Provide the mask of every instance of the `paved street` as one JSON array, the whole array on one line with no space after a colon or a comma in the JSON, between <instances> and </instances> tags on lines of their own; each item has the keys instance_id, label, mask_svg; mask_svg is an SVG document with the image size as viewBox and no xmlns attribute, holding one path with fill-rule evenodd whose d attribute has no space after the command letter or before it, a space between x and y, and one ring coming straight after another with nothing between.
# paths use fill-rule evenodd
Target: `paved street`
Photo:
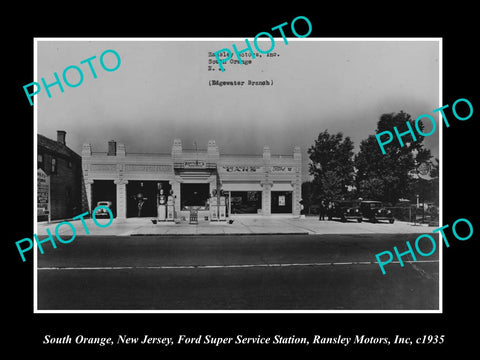
<instances>
[{"instance_id":1,"label":"paved street","mask_svg":"<svg viewBox=\"0 0 480 360\"><path fill-rule=\"evenodd\" d=\"M79 235L71 244L59 244L57 249L47 249L44 255L38 254L38 310L278 310L438 310L439 265L437 252L427 258L418 258L424 262L407 263L403 269L397 262L386 266L386 276L382 274L375 260L376 253L398 247L404 249L406 240L414 241L417 235L413 234L364 234L264 235L144 236ZM378 224L352 224L339 225L377 225ZM425 227L419 233L429 232Z\"/></svg>"}]
</instances>

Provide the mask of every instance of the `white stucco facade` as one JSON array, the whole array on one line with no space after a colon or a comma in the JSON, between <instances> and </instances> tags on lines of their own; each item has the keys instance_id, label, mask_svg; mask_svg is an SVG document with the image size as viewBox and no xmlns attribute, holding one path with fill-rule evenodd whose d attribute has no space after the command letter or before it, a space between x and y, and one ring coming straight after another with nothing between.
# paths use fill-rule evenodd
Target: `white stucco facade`
<instances>
[{"instance_id":1,"label":"white stucco facade","mask_svg":"<svg viewBox=\"0 0 480 360\"><path fill-rule=\"evenodd\" d=\"M185 216L187 199L188 194L196 194L195 186L199 185L199 191L208 187L209 194L220 188L225 196L228 215L245 212L268 216L277 213L300 215L301 183L301 153L299 147L295 147L290 155L272 155L268 146L264 146L263 153L258 155L231 155L221 154L214 140L209 141L206 150L191 150L183 149L181 140L175 138L170 154L138 154L128 153L124 144L117 144L113 141L109 142L109 151L105 153L94 152L90 144L84 144L82 151L82 165L87 197L90 210L95 207L95 200L110 200L115 204L116 216L120 219L132 216L131 203L133 195L141 185L149 196L148 201L155 202L154 198L158 188L165 188L168 192L172 191L175 198L175 218ZM101 182L106 184L111 199L100 198L99 194L93 195L95 186ZM190 188L184 184L193 184ZM208 211L208 203L206 208L200 209Z\"/></svg>"}]
</instances>

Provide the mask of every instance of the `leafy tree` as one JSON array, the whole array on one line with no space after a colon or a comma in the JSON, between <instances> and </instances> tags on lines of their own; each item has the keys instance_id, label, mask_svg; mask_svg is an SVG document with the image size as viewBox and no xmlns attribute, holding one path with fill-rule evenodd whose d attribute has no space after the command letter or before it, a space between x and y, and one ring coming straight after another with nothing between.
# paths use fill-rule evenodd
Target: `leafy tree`
<instances>
[{"instance_id":1,"label":"leafy tree","mask_svg":"<svg viewBox=\"0 0 480 360\"><path fill-rule=\"evenodd\" d=\"M415 131L416 142L410 134L402 135L403 147L399 143L395 135L393 141L384 147L387 154L383 155L380 148L375 135L371 135L360 143L360 152L355 156L356 178L356 186L358 195L364 199L381 200L393 204L397 203L400 198L411 198L413 181L411 174L421 163L429 162L431 157L430 150L423 148L423 137ZM399 133L409 130L405 122L410 122L411 129L415 129L415 122L408 113L401 111L397 113L382 114L377 124L376 134L385 131L394 133L393 128L397 127ZM419 130L424 131L423 123L419 122Z\"/></svg>"},{"instance_id":2,"label":"leafy tree","mask_svg":"<svg viewBox=\"0 0 480 360\"><path fill-rule=\"evenodd\" d=\"M318 205L318 197L317 192L318 194L317 185L312 181L307 181L302 183L302 189L301 187L302 194L302 198L305 210L308 213L311 206L314 205Z\"/></svg>"},{"instance_id":3,"label":"leafy tree","mask_svg":"<svg viewBox=\"0 0 480 360\"><path fill-rule=\"evenodd\" d=\"M334 135L329 134L327 129L319 134L317 139L314 144L308 150L309 157L311 161L309 165L309 171L313 177L312 186L313 196L317 203L320 199L331 200L349 196L349 189L353 184L354 178L353 143L349 137L344 138L341 132Z\"/></svg>"}]
</instances>

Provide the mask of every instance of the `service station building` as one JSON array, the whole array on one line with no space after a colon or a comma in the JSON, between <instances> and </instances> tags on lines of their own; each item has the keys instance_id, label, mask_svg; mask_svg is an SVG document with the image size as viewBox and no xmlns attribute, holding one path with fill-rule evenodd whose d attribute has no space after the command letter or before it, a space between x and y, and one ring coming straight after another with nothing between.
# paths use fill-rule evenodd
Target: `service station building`
<instances>
[{"instance_id":1,"label":"service station building","mask_svg":"<svg viewBox=\"0 0 480 360\"><path fill-rule=\"evenodd\" d=\"M299 147L294 147L292 155L272 155L269 147L265 146L261 155L225 155L220 153L215 141L209 141L206 149L183 149L181 140L175 138L170 154L134 153L127 153L125 145L110 140L107 153L93 152L91 144L84 144L82 151L82 164L85 187L90 211L94 209L99 202L110 201L113 214L119 219L134 217L157 217L158 198L163 194L174 199L174 217L180 221L188 219L191 207L197 209L199 219L211 220L210 206L212 198L222 195L225 203L226 217L244 214L255 214L265 216L277 214L299 215L301 195L301 153ZM138 200L142 199L142 208L139 212Z\"/></svg>"}]
</instances>

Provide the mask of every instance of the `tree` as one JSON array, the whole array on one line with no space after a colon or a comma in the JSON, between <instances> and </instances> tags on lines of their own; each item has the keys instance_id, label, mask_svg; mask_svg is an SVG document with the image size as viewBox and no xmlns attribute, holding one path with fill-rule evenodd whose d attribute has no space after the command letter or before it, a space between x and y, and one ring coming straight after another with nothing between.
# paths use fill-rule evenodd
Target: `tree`
<instances>
[{"instance_id":1,"label":"tree","mask_svg":"<svg viewBox=\"0 0 480 360\"><path fill-rule=\"evenodd\" d=\"M358 195L364 199L379 200L393 204L397 203L400 198L412 198L412 178L411 173L422 163L429 162L432 157L430 151L422 146L424 137L415 132L416 142L408 133L402 137L403 147L395 139L385 147L386 155L382 154L375 135L371 135L360 143L360 151L355 157L356 177L355 181ZM400 134L408 129L406 122L410 122L411 128L415 129L415 123L409 114L402 111L395 113L383 114L377 124L376 134L385 131L393 131L393 127L397 127ZM425 128L420 120L418 124L420 131Z\"/></svg>"},{"instance_id":2,"label":"tree","mask_svg":"<svg viewBox=\"0 0 480 360\"><path fill-rule=\"evenodd\" d=\"M307 181L302 183L302 187L301 188L303 204L305 209L306 213L310 213L310 208L314 205L318 205L318 197L317 192L318 194L317 185L312 181Z\"/></svg>"},{"instance_id":3,"label":"tree","mask_svg":"<svg viewBox=\"0 0 480 360\"><path fill-rule=\"evenodd\" d=\"M309 172L314 177L312 183L312 190L317 202L321 199L330 200L347 197L349 194L349 189L353 184L354 179L353 144L349 137L343 138L343 134L340 132L335 135L330 135L327 129L319 134L317 139L314 144L308 150L309 157L311 161L309 165Z\"/></svg>"}]
</instances>

